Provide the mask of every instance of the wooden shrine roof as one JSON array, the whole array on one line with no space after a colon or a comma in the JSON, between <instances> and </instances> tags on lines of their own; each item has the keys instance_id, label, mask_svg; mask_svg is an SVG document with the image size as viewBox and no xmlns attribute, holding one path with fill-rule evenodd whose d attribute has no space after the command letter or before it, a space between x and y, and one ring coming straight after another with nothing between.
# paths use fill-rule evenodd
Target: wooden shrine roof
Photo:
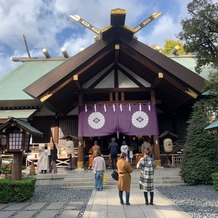
<instances>
[{"instance_id":1,"label":"wooden shrine roof","mask_svg":"<svg viewBox=\"0 0 218 218\"><path fill-rule=\"evenodd\" d=\"M135 39L133 29L125 25L125 14L122 9L118 10L113 10L111 14L111 25L101 31L101 39L93 44L89 47L59 65L24 89L25 92L34 98L39 100L49 108L54 111L61 114L66 114L80 104L97 103L129 103L151 101L151 91L154 91L158 104L158 108L163 111L174 111L183 105L191 103L202 93L205 82L203 78L164 55ZM136 84L132 87L121 87L121 74ZM99 89L99 84L104 83L109 75L113 80L113 86L108 87L101 85ZM143 80L151 85L146 86Z\"/></svg>"}]
</instances>

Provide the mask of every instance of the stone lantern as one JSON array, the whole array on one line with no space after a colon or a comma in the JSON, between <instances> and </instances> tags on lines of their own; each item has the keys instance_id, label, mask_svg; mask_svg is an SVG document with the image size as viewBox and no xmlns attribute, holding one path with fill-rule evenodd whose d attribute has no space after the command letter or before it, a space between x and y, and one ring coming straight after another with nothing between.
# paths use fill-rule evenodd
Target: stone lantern
<instances>
[{"instance_id":1,"label":"stone lantern","mask_svg":"<svg viewBox=\"0 0 218 218\"><path fill-rule=\"evenodd\" d=\"M16 180L20 180L21 179L22 169L22 156L24 151L28 149L31 135L39 136L43 134L28 123L24 121L14 118L10 118L10 119L0 126L0 132L3 137L6 138L6 153L13 154L12 176L12 179Z\"/></svg>"}]
</instances>

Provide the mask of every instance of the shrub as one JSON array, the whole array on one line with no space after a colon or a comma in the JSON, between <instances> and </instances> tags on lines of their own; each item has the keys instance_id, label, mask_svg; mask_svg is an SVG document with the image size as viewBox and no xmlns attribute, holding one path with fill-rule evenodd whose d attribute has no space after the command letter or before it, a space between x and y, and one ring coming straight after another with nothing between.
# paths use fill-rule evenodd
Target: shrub
<instances>
[{"instance_id":1,"label":"shrub","mask_svg":"<svg viewBox=\"0 0 218 218\"><path fill-rule=\"evenodd\" d=\"M12 172L12 163L4 163L3 161L2 165L2 169L1 167L2 173L3 174L11 174Z\"/></svg>"},{"instance_id":2,"label":"shrub","mask_svg":"<svg viewBox=\"0 0 218 218\"><path fill-rule=\"evenodd\" d=\"M181 175L185 182L191 185L204 184L212 184L212 173L217 172L218 152L217 146L218 142L218 134L212 134L208 131L203 129L208 125L208 119L207 112L205 109L208 104L206 102L202 101L198 102L194 105L194 109L191 118L188 122L189 125L188 128L187 140L182 163L181 170Z\"/></svg>"},{"instance_id":3,"label":"shrub","mask_svg":"<svg viewBox=\"0 0 218 218\"><path fill-rule=\"evenodd\" d=\"M0 181L0 203L19 202L23 202L30 199L33 196L35 189L36 178L34 177L25 177L20 180L2 179Z\"/></svg>"},{"instance_id":4,"label":"shrub","mask_svg":"<svg viewBox=\"0 0 218 218\"><path fill-rule=\"evenodd\" d=\"M217 192L218 190L218 171L217 173L213 173L212 176L213 182L213 186Z\"/></svg>"}]
</instances>

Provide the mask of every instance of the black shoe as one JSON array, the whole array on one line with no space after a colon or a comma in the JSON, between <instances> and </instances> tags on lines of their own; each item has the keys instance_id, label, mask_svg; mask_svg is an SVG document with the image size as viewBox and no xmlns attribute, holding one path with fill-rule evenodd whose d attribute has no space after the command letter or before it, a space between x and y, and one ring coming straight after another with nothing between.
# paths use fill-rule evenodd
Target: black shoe
<instances>
[{"instance_id":1,"label":"black shoe","mask_svg":"<svg viewBox=\"0 0 218 218\"><path fill-rule=\"evenodd\" d=\"M132 205L130 203L126 203L126 205Z\"/></svg>"},{"instance_id":2,"label":"black shoe","mask_svg":"<svg viewBox=\"0 0 218 218\"><path fill-rule=\"evenodd\" d=\"M147 202L144 204L149 205L149 203Z\"/></svg>"},{"instance_id":3,"label":"black shoe","mask_svg":"<svg viewBox=\"0 0 218 218\"><path fill-rule=\"evenodd\" d=\"M122 201L121 200L120 204L124 205L124 202Z\"/></svg>"},{"instance_id":4,"label":"black shoe","mask_svg":"<svg viewBox=\"0 0 218 218\"><path fill-rule=\"evenodd\" d=\"M153 202L150 202L150 205L154 205Z\"/></svg>"}]
</instances>

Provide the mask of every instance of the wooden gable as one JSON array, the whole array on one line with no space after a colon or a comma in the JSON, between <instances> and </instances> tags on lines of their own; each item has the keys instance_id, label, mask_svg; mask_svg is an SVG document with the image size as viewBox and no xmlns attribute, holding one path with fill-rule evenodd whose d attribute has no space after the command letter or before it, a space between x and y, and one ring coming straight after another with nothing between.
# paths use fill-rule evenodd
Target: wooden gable
<instances>
[{"instance_id":1,"label":"wooden gable","mask_svg":"<svg viewBox=\"0 0 218 218\"><path fill-rule=\"evenodd\" d=\"M111 25L101 31L101 39L89 47L58 66L23 90L34 98L39 100L54 112L65 115L80 104L113 103L129 103L146 102L151 101L151 92L155 94L158 104L158 108L163 111L172 112L185 104L191 104L201 93L204 86L204 80L198 75L155 50L140 42L134 38L134 29L125 26L125 13L121 9L117 10L112 10L111 17ZM120 74L124 75L136 85L133 87L121 87ZM113 87L96 88L109 76L113 81ZM146 86L143 81L151 85Z\"/></svg>"}]
</instances>

